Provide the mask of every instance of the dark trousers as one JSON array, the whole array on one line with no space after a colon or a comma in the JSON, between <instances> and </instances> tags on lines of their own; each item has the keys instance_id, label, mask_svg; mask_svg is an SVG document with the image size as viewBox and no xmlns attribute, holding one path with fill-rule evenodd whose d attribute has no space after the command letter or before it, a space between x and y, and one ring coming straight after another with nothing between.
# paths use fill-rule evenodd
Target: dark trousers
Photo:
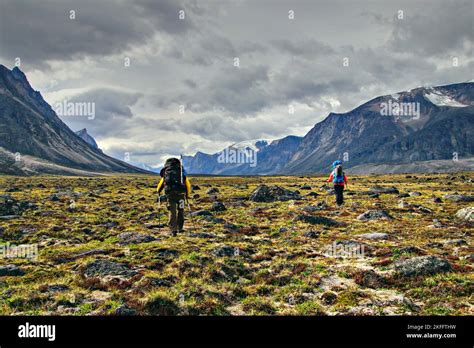
<instances>
[{"instance_id":1,"label":"dark trousers","mask_svg":"<svg viewBox=\"0 0 474 348\"><path fill-rule=\"evenodd\" d=\"M334 185L335 194L336 198L336 203L338 206L342 205L344 200L343 198L343 194L344 186L342 185Z\"/></svg>"},{"instance_id":2,"label":"dark trousers","mask_svg":"<svg viewBox=\"0 0 474 348\"><path fill-rule=\"evenodd\" d=\"M168 199L169 221L169 227L172 232L183 231L184 222L185 194L171 194L166 198Z\"/></svg>"}]
</instances>

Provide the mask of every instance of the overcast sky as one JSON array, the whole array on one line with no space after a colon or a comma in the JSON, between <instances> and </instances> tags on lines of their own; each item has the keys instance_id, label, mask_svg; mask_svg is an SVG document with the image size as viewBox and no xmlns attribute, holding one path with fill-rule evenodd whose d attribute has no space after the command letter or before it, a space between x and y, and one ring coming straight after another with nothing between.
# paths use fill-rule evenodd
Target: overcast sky
<instances>
[{"instance_id":1,"label":"overcast sky","mask_svg":"<svg viewBox=\"0 0 474 348\"><path fill-rule=\"evenodd\" d=\"M439 85L466 81L474 78L473 37L474 1L415 1L347 0L343 1L215 0L211 1L147 0L126 1L86 0L0 0L0 63L12 69L17 57L31 84L52 105L66 101L95 103L96 115L93 119L82 117L61 117L74 131L85 127L105 152L121 159L128 153L132 162L161 166L164 156L205 152L215 152L232 143L252 139L274 139L288 135L303 135L330 112L345 112L374 97L425 85Z\"/></svg>"}]
</instances>

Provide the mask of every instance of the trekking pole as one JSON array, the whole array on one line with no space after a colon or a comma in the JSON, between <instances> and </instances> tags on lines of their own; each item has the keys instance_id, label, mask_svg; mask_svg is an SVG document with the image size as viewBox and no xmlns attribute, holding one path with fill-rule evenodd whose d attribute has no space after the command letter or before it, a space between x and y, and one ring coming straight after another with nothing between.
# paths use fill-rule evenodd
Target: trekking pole
<instances>
[{"instance_id":1,"label":"trekking pole","mask_svg":"<svg viewBox=\"0 0 474 348\"><path fill-rule=\"evenodd\" d=\"M191 207L189 201L189 200L187 197L186 200L188 206L189 214L194 230L195 231L197 230L196 227L192 214Z\"/></svg>"},{"instance_id":2,"label":"trekking pole","mask_svg":"<svg viewBox=\"0 0 474 348\"><path fill-rule=\"evenodd\" d=\"M159 193L158 194L158 229L160 230L162 226L161 225L161 197Z\"/></svg>"}]
</instances>

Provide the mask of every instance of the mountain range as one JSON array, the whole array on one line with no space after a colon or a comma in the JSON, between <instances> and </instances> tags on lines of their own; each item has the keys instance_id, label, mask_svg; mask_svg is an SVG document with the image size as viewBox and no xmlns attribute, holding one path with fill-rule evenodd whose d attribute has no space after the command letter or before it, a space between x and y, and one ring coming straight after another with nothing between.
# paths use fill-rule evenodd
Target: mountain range
<instances>
[{"instance_id":1,"label":"mountain range","mask_svg":"<svg viewBox=\"0 0 474 348\"><path fill-rule=\"evenodd\" d=\"M100 150L92 137L88 136L87 131L79 131L78 135L70 129L62 121L51 107L43 98L40 93L32 88L24 73L17 66L11 70L0 64L0 173L16 175L29 175L41 173L73 175L94 175L104 173L146 173L148 172L106 155Z\"/></svg>"},{"instance_id":2,"label":"mountain range","mask_svg":"<svg viewBox=\"0 0 474 348\"><path fill-rule=\"evenodd\" d=\"M326 172L334 160L339 159L344 160L346 168L353 168L353 172L364 173L455 171L474 170L474 82L467 82L435 87L420 87L394 94L377 97L345 113L331 113L322 121L318 123L303 137L289 136L269 142L257 148L239 144L235 144L214 154L197 153L193 156L184 156L184 163L189 173L231 175L278 174L305 174ZM245 160L245 154L256 158L256 165L251 161L220 160L229 152L240 153Z\"/></svg>"},{"instance_id":3,"label":"mountain range","mask_svg":"<svg viewBox=\"0 0 474 348\"><path fill-rule=\"evenodd\" d=\"M303 137L291 135L275 140L259 139L236 143L214 154L207 154L199 151L193 156L182 157L188 174L237 175L300 175L326 172L335 159L343 160L352 173L444 172L474 169L474 82L465 82L435 87L421 87L375 98L346 113L330 113L323 121L319 122ZM16 175L48 174L91 175L114 173L148 173L160 170L143 164L126 163L104 154L86 128L74 133L62 120L40 94L32 88L23 72L17 66L11 70L0 64L0 173Z\"/></svg>"}]
</instances>

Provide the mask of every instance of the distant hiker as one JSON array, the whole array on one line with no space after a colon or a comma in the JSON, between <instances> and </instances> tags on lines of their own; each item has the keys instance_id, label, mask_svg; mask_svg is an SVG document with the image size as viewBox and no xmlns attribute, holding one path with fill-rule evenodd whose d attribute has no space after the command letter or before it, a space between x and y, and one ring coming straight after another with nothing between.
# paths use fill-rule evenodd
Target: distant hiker
<instances>
[{"instance_id":1,"label":"distant hiker","mask_svg":"<svg viewBox=\"0 0 474 348\"><path fill-rule=\"evenodd\" d=\"M333 163L333 169L327 182L333 182L337 205L340 206L343 204L343 196L344 186L347 185L347 178L344 172L343 173L342 162L338 160Z\"/></svg>"},{"instance_id":2,"label":"distant hiker","mask_svg":"<svg viewBox=\"0 0 474 348\"><path fill-rule=\"evenodd\" d=\"M182 166L182 164L180 160L176 158L171 158L166 161L162 170L160 171L161 179L157 187L158 195L164 188L167 199L168 205L167 207L169 211L169 227L172 236L176 236L177 232L183 232L185 202L189 197L191 190L191 185Z\"/></svg>"}]
</instances>

